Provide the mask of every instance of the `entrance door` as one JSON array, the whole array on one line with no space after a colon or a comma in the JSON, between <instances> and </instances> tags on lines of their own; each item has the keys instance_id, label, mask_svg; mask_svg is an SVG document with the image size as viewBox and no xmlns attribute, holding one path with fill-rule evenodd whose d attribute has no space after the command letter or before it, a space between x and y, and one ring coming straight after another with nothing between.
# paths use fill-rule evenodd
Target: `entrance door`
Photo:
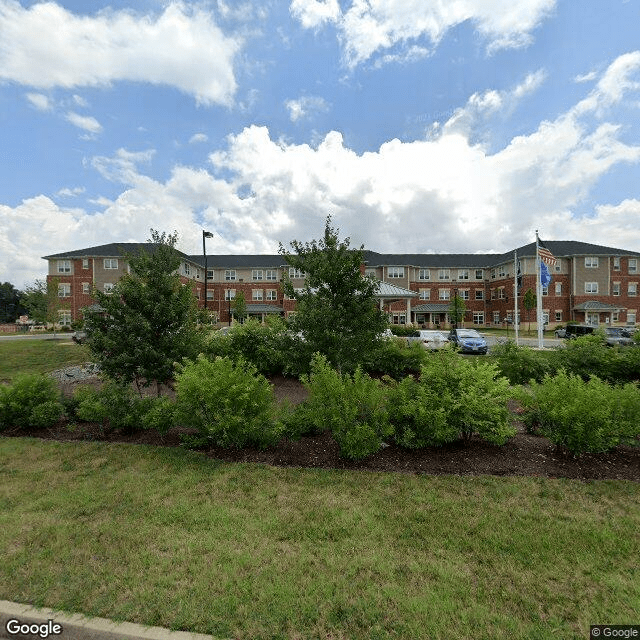
<instances>
[{"instance_id":1,"label":"entrance door","mask_svg":"<svg viewBox=\"0 0 640 640\"><path fill-rule=\"evenodd\" d=\"M586 315L586 323L592 325L596 325L596 327L599 323L599 313L593 312L588 312Z\"/></svg>"}]
</instances>

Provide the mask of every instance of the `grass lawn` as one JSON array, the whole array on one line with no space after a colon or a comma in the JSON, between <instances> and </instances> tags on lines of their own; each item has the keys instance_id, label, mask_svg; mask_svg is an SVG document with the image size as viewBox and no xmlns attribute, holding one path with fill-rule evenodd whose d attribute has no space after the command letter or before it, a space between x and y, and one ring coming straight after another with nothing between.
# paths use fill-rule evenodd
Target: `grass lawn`
<instances>
[{"instance_id":1,"label":"grass lawn","mask_svg":"<svg viewBox=\"0 0 640 640\"><path fill-rule=\"evenodd\" d=\"M77 345L67 339L61 340L21 338L13 340L0 340L0 382L10 382L18 373L43 373L62 368L91 361L88 349L83 345Z\"/></svg>"},{"instance_id":2,"label":"grass lawn","mask_svg":"<svg viewBox=\"0 0 640 640\"><path fill-rule=\"evenodd\" d=\"M637 623L640 609L640 484L620 481L584 482L530 478L432 476L298 469L222 463L192 451L103 443L62 443L0 437L0 598L146 624L239 638L407 638L496 640L588 638L590 623Z\"/></svg>"}]
</instances>

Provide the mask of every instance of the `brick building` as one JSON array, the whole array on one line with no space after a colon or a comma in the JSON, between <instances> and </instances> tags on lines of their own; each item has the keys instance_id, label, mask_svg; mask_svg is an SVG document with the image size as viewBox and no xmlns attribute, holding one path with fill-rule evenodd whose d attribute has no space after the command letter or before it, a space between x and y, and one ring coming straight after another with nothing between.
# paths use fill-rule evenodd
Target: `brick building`
<instances>
[{"instance_id":1,"label":"brick building","mask_svg":"<svg viewBox=\"0 0 640 640\"><path fill-rule=\"evenodd\" d=\"M514 319L515 264L513 250L503 254L386 254L364 251L364 271L379 280L379 304L389 315L391 322L401 324L412 322L429 326L447 324L449 303L456 294L466 301L466 325L501 326ZM640 253L574 241L546 241L546 245L557 259L549 287L543 291L542 307L545 320L551 327L572 320L594 324L635 324L638 310L638 291L640 283ZM207 256L207 306L223 322L228 322L231 303L239 293L243 292L250 315L263 319L270 314L288 316L295 311L295 301L284 297L281 284L284 273L289 273L295 288L304 286L304 275L289 267L280 255L214 255ZM56 279L61 304L60 319L63 325L82 317L82 309L94 303L93 288L108 292L128 269L125 255L148 245L144 243L116 243L44 256L48 263L48 279ZM517 249L518 262L522 283L518 302L520 322L535 325L535 309L529 312L524 309L522 297L527 289L535 290L535 242ZM200 307L204 306L204 255L182 255L179 273L182 281L192 285Z\"/></svg>"}]
</instances>

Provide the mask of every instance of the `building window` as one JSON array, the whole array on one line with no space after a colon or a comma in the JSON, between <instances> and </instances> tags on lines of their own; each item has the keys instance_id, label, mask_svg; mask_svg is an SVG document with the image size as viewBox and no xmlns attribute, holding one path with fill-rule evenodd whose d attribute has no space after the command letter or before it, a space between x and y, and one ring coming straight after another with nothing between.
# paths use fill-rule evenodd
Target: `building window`
<instances>
[{"instance_id":1,"label":"building window","mask_svg":"<svg viewBox=\"0 0 640 640\"><path fill-rule=\"evenodd\" d=\"M438 274L438 279L442 281L443 280L449 280L450 278L450 270L448 269L439 269Z\"/></svg>"},{"instance_id":2,"label":"building window","mask_svg":"<svg viewBox=\"0 0 640 640\"><path fill-rule=\"evenodd\" d=\"M496 269L494 268L492 268L490 272L490 275L492 279L495 279L496 277Z\"/></svg>"},{"instance_id":3,"label":"building window","mask_svg":"<svg viewBox=\"0 0 640 640\"><path fill-rule=\"evenodd\" d=\"M547 296L549 293L548 286L543 286L542 289L542 294L543 296Z\"/></svg>"},{"instance_id":4,"label":"building window","mask_svg":"<svg viewBox=\"0 0 640 640\"><path fill-rule=\"evenodd\" d=\"M635 324L636 320L636 312L627 311L627 324Z\"/></svg>"},{"instance_id":5,"label":"building window","mask_svg":"<svg viewBox=\"0 0 640 640\"><path fill-rule=\"evenodd\" d=\"M230 270L225 270L225 281L235 281L237 277L236 270L232 270L228 269Z\"/></svg>"},{"instance_id":6,"label":"building window","mask_svg":"<svg viewBox=\"0 0 640 640\"><path fill-rule=\"evenodd\" d=\"M422 288L420 289L419 290L419 296L418 296L420 300L429 300L430 298L430 289L426 288Z\"/></svg>"},{"instance_id":7,"label":"building window","mask_svg":"<svg viewBox=\"0 0 640 640\"><path fill-rule=\"evenodd\" d=\"M61 283L59 284L58 285L58 297L62 298L65 297L69 297L71 294L71 285L67 283Z\"/></svg>"},{"instance_id":8,"label":"building window","mask_svg":"<svg viewBox=\"0 0 640 640\"><path fill-rule=\"evenodd\" d=\"M585 259L585 268L598 268L599 264L599 258L596 256L586 256Z\"/></svg>"},{"instance_id":9,"label":"building window","mask_svg":"<svg viewBox=\"0 0 640 640\"><path fill-rule=\"evenodd\" d=\"M635 274L637 271L637 259L629 259L628 264L628 271L630 274L633 273Z\"/></svg>"},{"instance_id":10,"label":"building window","mask_svg":"<svg viewBox=\"0 0 640 640\"><path fill-rule=\"evenodd\" d=\"M66 326L70 325L72 321L71 318L71 311L69 310L60 310L58 311L59 319L58 323L61 325Z\"/></svg>"},{"instance_id":11,"label":"building window","mask_svg":"<svg viewBox=\"0 0 640 640\"><path fill-rule=\"evenodd\" d=\"M291 267L289 269L289 277L292 278L304 278L305 276L304 272L300 269L299 269Z\"/></svg>"},{"instance_id":12,"label":"building window","mask_svg":"<svg viewBox=\"0 0 640 640\"><path fill-rule=\"evenodd\" d=\"M207 288L206 297L207 300L214 300L214 290Z\"/></svg>"},{"instance_id":13,"label":"building window","mask_svg":"<svg viewBox=\"0 0 640 640\"><path fill-rule=\"evenodd\" d=\"M103 288L104 293L111 293L114 287L114 284L112 283L104 283Z\"/></svg>"},{"instance_id":14,"label":"building window","mask_svg":"<svg viewBox=\"0 0 640 640\"><path fill-rule=\"evenodd\" d=\"M614 257L613 260L613 269L617 271L619 271L621 268L620 257Z\"/></svg>"},{"instance_id":15,"label":"building window","mask_svg":"<svg viewBox=\"0 0 640 640\"><path fill-rule=\"evenodd\" d=\"M632 282L628 284L628 296L635 297L637 294L637 283L633 282Z\"/></svg>"},{"instance_id":16,"label":"building window","mask_svg":"<svg viewBox=\"0 0 640 640\"><path fill-rule=\"evenodd\" d=\"M226 289L225 292L225 300L227 301L235 299L236 295L236 290L234 289Z\"/></svg>"},{"instance_id":17,"label":"building window","mask_svg":"<svg viewBox=\"0 0 640 640\"><path fill-rule=\"evenodd\" d=\"M585 282L585 293L588 294L597 294L598 292L598 283L596 282Z\"/></svg>"},{"instance_id":18,"label":"building window","mask_svg":"<svg viewBox=\"0 0 640 640\"><path fill-rule=\"evenodd\" d=\"M483 270L481 269L477 269L475 272L475 279L478 280L482 280L484 276L483 275Z\"/></svg>"},{"instance_id":19,"label":"building window","mask_svg":"<svg viewBox=\"0 0 640 640\"><path fill-rule=\"evenodd\" d=\"M82 284L82 293L85 294L89 294L90 292L90 283L85 282L83 283Z\"/></svg>"},{"instance_id":20,"label":"building window","mask_svg":"<svg viewBox=\"0 0 640 640\"><path fill-rule=\"evenodd\" d=\"M470 297L469 290L464 289L466 290L459 290L458 295L460 299L465 300L469 300Z\"/></svg>"},{"instance_id":21,"label":"building window","mask_svg":"<svg viewBox=\"0 0 640 640\"><path fill-rule=\"evenodd\" d=\"M57 263L57 272L60 273L70 273L71 271L71 262L68 260L58 260Z\"/></svg>"},{"instance_id":22,"label":"building window","mask_svg":"<svg viewBox=\"0 0 640 640\"><path fill-rule=\"evenodd\" d=\"M277 279L277 271L275 270L266 270L265 273L265 279L268 281L276 281Z\"/></svg>"},{"instance_id":23,"label":"building window","mask_svg":"<svg viewBox=\"0 0 640 640\"><path fill-rule=\"evenodd\" d=\"M545 325L549 324L549 312L547 311L543 311L542 317L543 321L544 326Z\"/></svg>"},{"instance_id":24,"label":"building window","mask_svg":"<svg viewBox=\"0 0 640 640\"><path fill-rule=\"evenodd\" d=\"M480 289L476 289L475 292L475 300L483 300L484 298L484 291Z\"/></svg>"},{"instance_id":25,"label":"building window","mask_svg":"<svg viewBox=\"0 0 640 640\"><path fill-rule=\"evenodd\" d=\"M264 278L264 274L263 270L252 270L252 280L257 281L262 281Z\"/></svg>"},{"instance_id":26,"label":"building window","mask_svg":"<svg viewBox=\"0 0 640 640\"><path fill-rule=\"evenodd\" d=\"M620 283L618 282L614 282L613 284L612 291L612 295L615 296L620 296Z\"/></svg>"},{"instance_id":27,"label":"building window","mask_svg":"<svg viewBox=\"0 0 640 640\"><path fill-rule=\"evenodd\" d=\"M207 279L209 280L213 280L214 278L214 270L212 269L208 269L207 267Z\"/></svg>"},{"instance_id":28,"label":"building window","mask_svg":"<svg viewBox=\"0 0 640 640\"><path fill-rule=\"evenodd\" d=\"M253 289L252 292L252 300L257 301L262 301L263 299L264 293L262 289Z\"/></svg>"},{"instance_id":29,"label":"building window","mask_svg":"<svg viewBox=\"0 0 640 640\"><path fill-rule=\"evenodd\" d=\"M406 313L393 313L392 316L392 323L402 325L406 324Z\"/></svg>"},{"instance_id":30,"label":"building window","mask_svg":"<svg viewBox=\"0 0 640 640\"><path fill-rule=\"evenodd\" d=\"M404 267L388 267L387 273L389 278L403 278L404 276Z\"/></svg>"},{"instance_id":31,"label":"building window","mask_svg":"<svg viewBox=\"0 0 640 640\"><path fill-rule=\"evenodd\" d=\"M555 285L555 294L556 296L560 296L562 293L562 283L560 282L556 282Z\"/></svg>"},{"instance_id":32,"label":"building window","mask_svg":"<svg viewBox=\"0 0 640 640\"><path fill-rule=\"evenodd\" d=\"M469 270L467 269L461 269L459 270L458 271L458 280L468 280L469 278Z\"/></svg>"},{"instance_id":33,"label":"building window","mask_svg":"<svg viewBox=\"0 0 640 640\"><path fill-rule=\"evenodd\" d=\"M439 292L439 299L442 300L450 300L450 290L448 289L440 289Z\"/></svg>"},{"instance_id":34,"label":"building window","mask_svg":"<svg viewBox=\"0 0 640 640\"><path fill-rule=\"evenodd\" d=\"M266 291L266 299L270 301L276 301L277 299L277 290L273 289L271 289Z\"/></svg>"},{"instance_id":35,"label":"building window","mask_svg":"<svg viewBox=\"0 0 640 640\"><path fill-rule=\"evenodd\" d=\"M556 273L561 271L561 263L559 259L556 259L555 268Z\"/></svg>"},{"instance_id":36,"label":"building window","mask_svg":"<svg viewBox=\"0 0 640 640\"><path fill-rule=\"evenodd\" d=\"M555 321L558 322L562 322L562 310L556 310L555 313Z\"/></svg>"},{"instance_id":37,"label":"building window","mask_svg":"<svg viewBox=\"0 0 640 640\"><path fill-rule=\"evenodd\" d=\"M615 311L617 312L612 312L612 321L615 323L619 322L619 312Z\"/></svg>"},{"instance_id":38,"label":"building window","mask_svg":"<svg viewBox=\"0 0 640 640\"><path fill-rule=\"evenodd\" d=\"M474 311L473 314L473 324L475 325L479 325L484 324L484 312L482 311Z\"/></svg>"},{"instance_id":39,"label":"building window","mask_svg":"<svg viewBox=\"0 0 640 640\"><path fill-rule=\"evenodd\" d=\"M504 277L507 275L506 268L504 265L500 265L498 273L499 277Z\"/></svg>"},{"instance_id":40,"label":"building window","mask_svg":"<svg viewBox=\"0 0 640 640\"><path fill-rule=\"evenodd\" d=\"M118 259L112 258L105 258L103 262L104 269L107 270L118 269Z\"/></svg>"},{"instance_id":41,"label":"building window","mask_svg":"<svg viewBox=\"0 0 640 640\"><path fill-rule=\"evenodd\" d=\"M500 324L500 312L498 311L494 311L493 314L493 323L497 325Z\"/></svg>"},{"instance_id":42,"label":"building window","mask_svg":"<svg viewBox=\"0 0 640 640\"><path fill-rule=\"evenodd\" d=\"M418 280L424 281L426 280L430 280L430 271L429 269L421 268L418 272Z\"/></svg>"},{"instance_id":43,"label":"building window","mask_svg":"<svg viewBox=\"0 0 640 640\"><path fill-rule=\"evenodd\" d=\"M89 261L87 258L83 258L85 259L82 259L82 268L84 269L88 269L89 267Z\"/></svg>"},{"instance_id":44,"label":"building window","mask_svg":"<svg viewBox=\"0 0 640 640\"><path fill-rule=\"evenodd\" d=\"M505 299L505 292L504 287L500 287L498 290L498 299Z\"/></svg>"},{"instance_id":45,"label":"building window","mask_svg":"<svg viewBox=\"0 0 640 640\"><path fill-rule=\"evenodd\" d=\"M495 300L496 298L496 291L495 289L491 289L490 294L490 298L491 300Z\"/></svg>"}]
</instances>

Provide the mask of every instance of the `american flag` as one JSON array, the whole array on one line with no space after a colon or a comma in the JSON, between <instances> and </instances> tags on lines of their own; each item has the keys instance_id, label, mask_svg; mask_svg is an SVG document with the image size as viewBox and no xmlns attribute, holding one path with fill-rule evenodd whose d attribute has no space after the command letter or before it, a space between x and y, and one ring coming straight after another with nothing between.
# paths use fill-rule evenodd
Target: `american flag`
<instances>
[{"instance_id":1,"label":"american flag","mask_svg":"<svg viewBox=\"0 0 640 640\"><path fill-rule=\"evenodd\" d=\"M541 260L545 263L551 267L555 267L557 261L555 257L551 252L544 244L541 240L538 240L538 253Z\"/></svg>"}]
</instances>

